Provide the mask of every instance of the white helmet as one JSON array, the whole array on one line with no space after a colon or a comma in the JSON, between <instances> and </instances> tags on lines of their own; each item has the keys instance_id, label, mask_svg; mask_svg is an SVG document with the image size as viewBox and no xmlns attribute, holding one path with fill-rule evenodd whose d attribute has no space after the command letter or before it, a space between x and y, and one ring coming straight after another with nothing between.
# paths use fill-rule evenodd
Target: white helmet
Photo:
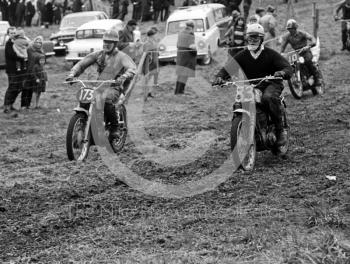
<instances>
[{"instance_id":1,"label":"white helmet","mask_svg":"<svg viewBox=\"0 0 350 264\"><path fill-rule=\"evenodd\" d=\"M258 35L262 37L266 36L265 35L263 26L257 23L253 23L255 24L250 24L247 26L247 30L246 33L248 36L251 35Z\"/></svg>"},{"instance_id":2,"label":"white helmet","mask_svg":"<svg viewBox=\"0 0 350 264\"><path fill-rule=\"evenodd\" d=\"M289 29L297 29L298 27L298 22L297 24L296 20L292 19L290 19L287 21L286 28Z\"/></svg>"}]
</instances>

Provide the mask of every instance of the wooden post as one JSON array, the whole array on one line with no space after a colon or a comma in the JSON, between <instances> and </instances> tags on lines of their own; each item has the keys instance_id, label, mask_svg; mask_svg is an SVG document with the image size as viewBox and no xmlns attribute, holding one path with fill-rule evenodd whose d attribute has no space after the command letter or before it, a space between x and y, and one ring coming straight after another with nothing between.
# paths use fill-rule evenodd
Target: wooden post
<instances>
[{"instance_id":1,"label":"wooden post","mask_svg":"<svg viewBox=\"0 0 350 264\"><path fill-rule=\"evenodd\" d=\"M89 0L90 7L90 11L93 11L94 10L92 0Z\"/></svg>"},{"instance_id":2,"label":"wooden post","mask_svg":"<svg viewBox=\"0 0 350 264\"><path fill-rule=\"evenodd\" d=\"M317 29L318 24L317 17L317 12L318 14L317 10L316 6L317 6L316 2L313 2L312 14L313 22L313 34L316 38L317 36L317 30L318 28Z\"/></svg>"}]
</instances>

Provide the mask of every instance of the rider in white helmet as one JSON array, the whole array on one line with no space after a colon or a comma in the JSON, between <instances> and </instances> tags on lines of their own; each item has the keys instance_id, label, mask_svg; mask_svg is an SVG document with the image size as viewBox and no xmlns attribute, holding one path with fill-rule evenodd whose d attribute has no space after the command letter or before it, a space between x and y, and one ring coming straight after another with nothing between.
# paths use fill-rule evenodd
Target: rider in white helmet
<instances>
[{"instance_id":1,"label":"rider in white helmet","mask_svg":"<svg viewBox=\"0 0 350 264\"><path fill-rule=\"evenodd\" d=\"M102 96L105 102L104 111L107 122L111 125L112 131L112 135L117 132L117 116L115 106L121 93L123 93L129 81L133 78L136 73L136 65L132 59L128 55L123 52L118 50L117 46L119 41L119 35L117 31L113 30L108 30L103 37L103 50L93 52L86 56L73 67L66 79L67 82L71 82L76 77L80 75L91 65L97 65L98 76L97 80L116 80L116 85L112 85L108 87L104 91Z\"/></svg>"},{"instance_id":2,"label":"rider in white helmet","mask_svg":"<svg viewBox=\"0 0 350 264\"><path fill-rule=\"evenodd\" d=\"M265 36L264 29L260 24L252 24L247 26L247 33L246 31L248 47L240 52L227 62L225 66L219 71L213 84L218 84L222 83L224 79L228 79L232 76L236 76L241 69L248 79L264 78L271 75L285 79L290 79L293 70L288 61L276 51L263 45L264 37ZM263 92L262 99L262 103L268 111L276 128L277 140L277 144L281 146L285 144L287 140L282 121L282 109L280 105L280 96L284 88L282 79L263 83L259 88Z\"/></svg>"},{"instance_id":3,"label":"rider in white helmet","mask_svg":"<svg viewBox=\"0 0 350 264\"><path fill-rule=\"evenodd\" d=\"M314 77L316 86L321 85L319 76L320 76L318 70L314 64L312 60L313 56L311 50L307 47L312 47L316 45L316 39L310 34L304 31L298 29L298 23L293 19L289 19L287 22L286 28L289 32L283 36L283 39L281 47L281 53L285 52L284 51L289 43L294 50L300 50L300 54L305 60L305 64L308 68L308 69ZM301 50L303 48L306 50ZM310 45L307 44L310 42Z\"/></svg>"}]
</instances>

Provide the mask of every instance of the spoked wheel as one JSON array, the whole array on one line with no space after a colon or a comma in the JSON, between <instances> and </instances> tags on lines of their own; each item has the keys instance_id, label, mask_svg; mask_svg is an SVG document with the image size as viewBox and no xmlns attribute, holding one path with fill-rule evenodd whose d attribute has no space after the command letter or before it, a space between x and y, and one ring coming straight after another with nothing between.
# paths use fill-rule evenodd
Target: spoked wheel
<instances>
[{"instance_id":1,"label":"spoked wheel","mask_svg":"<svg viewBox=\"0 0 350 264\"><path fill-rule=\"evenodd\" d=\"M81 113L76 113L71 119L67 130L66 141L66 145L67 155L69 160L75 160L82 161L86 159L88 155L89 150L91 143L91 135L89 135L87 140L84 140L86 129L87 129L86 124L87 119L85 114Z\"/></svg>"},{"instance_id":2,"label":"spoked wheel","mask_svg":"<svg viewBox=\"0 0 350 264\"><path fill-rule=\"evenodd\" d=\"M253 142L249 142L251 137L246 129L247 128L243 128L243 124L242 115L240 115L233 118L231 128L231 149L235 164L239 163L239 167L246 171L250 171L254 169L256 158L256 142L253 134ZM248 125L250 121L246 121Z\"/></svg>"},{"instance_id":3,"label":"spoked wheel","mask_svg":"<svg viewBox=\"0 0 350 264\"><path fill-rule=\"evenodd\" d=\"M299 70L298 70L294 72L292 76L288 81L288 84L291 92L294 98L298 99L298 100L302 98L303 92L303 86L301 81L301 74Z\"/></svg>"},{"instance_id":4,"label":"spoked wheel","mask_svg":"<svg viewBox=\"0 0 350 264\"><path fill-rule=\"evenodd\" d=\"M321 85L317 86L314 86L312 89L313 96L314 95L323 95L325 92L325 84L322 73L319 69L319 80Z\"/></svg>"},{"instance_id":5,"label":"spoked wheel","mask_svg":"<svg viewBox=\"0 0 350 264\"><path fill-rule=\"evenodd\" d=\"M114 133L113 137L110 135L109 141L114 152L116 153L120 152L123 148L125 144L127 136L127 116L126 109L124 105L121 105L118 110L117 108L116 110L118 113L117 112L117 116L119 116L117 133Z\"/></svg>"}]
</instances>

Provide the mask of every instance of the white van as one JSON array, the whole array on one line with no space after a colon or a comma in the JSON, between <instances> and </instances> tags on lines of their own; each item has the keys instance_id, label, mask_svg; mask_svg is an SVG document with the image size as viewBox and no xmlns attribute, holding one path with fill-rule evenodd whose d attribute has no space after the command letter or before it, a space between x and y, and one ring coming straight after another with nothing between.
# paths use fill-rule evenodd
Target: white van
<instances>
[{"instance_id":1,"label":"white van","mask_svg":"<svg viewBox=\"0 0 350 264\"><path fill-rule=\"evenodd\" d=\"M205 4L195 6L183 7L179 8L172 13L169 17L166 24L166 35L160 42L159 47L160 61L172 61L176 59L177 53L177 44L178 34L183 28L186 21L193 20L195 24L195 40L197 48L197 58L201 60L202 64L207 65L211 63L212 58L212 54L216 52L218 48L219 41L221 37L220 31L220 27L226 27L231 18L226 15L226 9L224 5L220 4Z\"/></svg>"}]
</instances>

